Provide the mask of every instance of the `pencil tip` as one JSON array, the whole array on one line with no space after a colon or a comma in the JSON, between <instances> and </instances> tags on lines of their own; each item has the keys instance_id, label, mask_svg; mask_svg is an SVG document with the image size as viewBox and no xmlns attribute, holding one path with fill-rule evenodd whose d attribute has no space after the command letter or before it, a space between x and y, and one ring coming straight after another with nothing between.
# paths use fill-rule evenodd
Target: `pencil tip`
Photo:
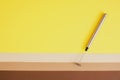
<instances>
[{"instance_id":1,"label":"pencil tip","mask_svg":"<svg viewBox=\"0 0 120 80\"><path fill-rule=\"evenodd\" d=\"M88 49L88 47L86 47L85 50L86 52Z\"/></svg>"}]
</instances>

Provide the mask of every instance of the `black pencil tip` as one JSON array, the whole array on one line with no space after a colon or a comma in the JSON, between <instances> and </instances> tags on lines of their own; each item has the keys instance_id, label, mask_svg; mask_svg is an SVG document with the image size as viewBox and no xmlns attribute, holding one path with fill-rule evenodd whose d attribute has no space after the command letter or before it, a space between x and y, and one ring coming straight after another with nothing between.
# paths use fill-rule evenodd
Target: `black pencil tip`
<instances>
[{"instance_id":1,"label":"black pencil tip","mask_svg":"<svg viewBox=\"0 0 120 80\"><path fill-rule=\"evenodd\" d=\"M86 52L88 49L88 47L86 47L85 50Z\"/></svg>"}]
</instances>

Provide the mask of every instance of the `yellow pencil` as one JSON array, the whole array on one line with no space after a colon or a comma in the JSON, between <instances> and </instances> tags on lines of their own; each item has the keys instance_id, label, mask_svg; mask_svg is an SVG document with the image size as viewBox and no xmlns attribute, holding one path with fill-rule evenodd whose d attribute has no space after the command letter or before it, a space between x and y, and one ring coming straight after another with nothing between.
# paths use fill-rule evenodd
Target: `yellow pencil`
<instances>
[{"instance_id":1,"label":"yellow pencil","mask_svg":"<svg viewBox=\"0 0 120 80\"><path fill-rule=\"evenodd\" d=\"M105 19L107 14L105 12L102 17L101 18L101 19L98 24L96 29L92 35L85 49L85 51L87 51L91 45L97 33Z\"/></svg>"}]
</instances>

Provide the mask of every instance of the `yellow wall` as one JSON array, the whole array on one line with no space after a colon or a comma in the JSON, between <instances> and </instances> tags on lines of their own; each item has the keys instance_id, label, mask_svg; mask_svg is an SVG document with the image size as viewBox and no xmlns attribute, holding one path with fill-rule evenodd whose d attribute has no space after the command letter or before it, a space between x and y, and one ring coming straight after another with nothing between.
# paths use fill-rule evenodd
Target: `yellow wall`
<instances>
[{"instance_id":1,"label":"yellow wall","mask_svg":"<svg viewBox=\"0 0 120 80\"><path fill-rule=\"evenodd\" d=\"M75 53L84 52L84 46L87 42L88 38L96 25L96 24L100 17L103 13L107 13L108 14L104 23L98 33L93 43L88 52L89 53L120 53L120 9L119 11L120 5L120 0L0 0L0 52L17 52L15 53L24 52L36 52L40 53L44 52L55 53L61 53L59 52L66 53Z\"/></svg>"}]
</instances>

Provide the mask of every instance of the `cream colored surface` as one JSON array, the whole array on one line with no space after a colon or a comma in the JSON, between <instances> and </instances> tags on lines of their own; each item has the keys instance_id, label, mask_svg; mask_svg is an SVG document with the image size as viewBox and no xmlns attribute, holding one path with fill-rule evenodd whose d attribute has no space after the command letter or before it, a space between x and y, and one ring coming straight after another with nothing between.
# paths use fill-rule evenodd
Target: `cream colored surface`
<instances>
[{"instance_id":1,"label":"cream colored surface","mask_svg":"<svg viewBox=\"0 0 120 80\"><path fill-rule=\"evenodd\" d=\"M88 52L89 53L100 53L98 54L105 53L112 53L110 54L116 53L120 53L120 36L119 38L120 31L120 9L119 11L120 4L120 0L0 0L0 52L14 52L17 54L26 52L26 53L30 54L31 52L44 53L54 53L56 54L61 53L65 54L74 53L80 53L84 52L84 48L86 43L87 42L89 37L93 31L100 17L103 13L107 13L107 16L104 23L101 28L96 37L91 47Z\"/></svg>"},{"instance_id":2,"label":"cream colored surface","mask_svg":"<svg viewBox=\"0 0 120 80\"><path fill-rule=\"evenodd\" d=\"M69 54L62 54L64 53L58 54L42 54L44 53L40 54L34 54L36 53L32 54L12 54L14 53L7 54L1 53L0 56L0 62L57 62L55 63L60 62L80 62L87 63L85 62L90 63L119 63L120 61L120 55L118 54L108 54L110 55L106 54L75 54L77 53Z\"/></svg>"},{"instance_id":3,"label":"cream colored surface","mask_svg":"<svg viewBox=\"0 0 120 80\"><path fill-rule=\"evenodd\" d=\"M27 63L21 62L0 62L0 71L14 71L12 70L17 71L120 71L120 63L82 63L81 66L78 66L74 63L42 63L36 62L38 63L26 62Z\"/></svg>"}]
</instances>

